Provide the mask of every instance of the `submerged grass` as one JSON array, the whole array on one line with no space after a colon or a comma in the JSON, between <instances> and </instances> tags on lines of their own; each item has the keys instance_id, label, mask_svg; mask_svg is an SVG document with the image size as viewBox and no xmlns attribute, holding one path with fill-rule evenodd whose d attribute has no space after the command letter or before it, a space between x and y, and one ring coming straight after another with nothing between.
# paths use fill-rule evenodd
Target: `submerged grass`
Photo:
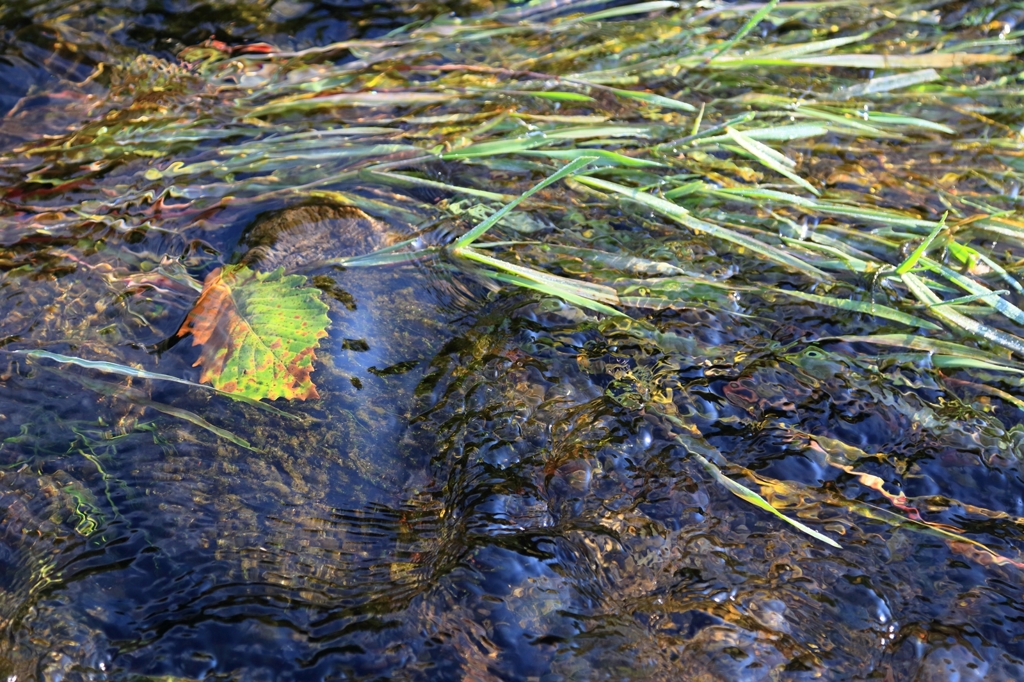
<instances>
[{"instance_id":1,"label":"submerged grass","mask_svg":"<svg viewBox=\"0 0 1024 682\"><path fill-rule=\"evenodd\" d=\"M10 183L1 191L0 235L19 230L57 238L82 232L163 230L171 235L235 207L284 198L330 200L408 222L449 217L468 228L445 249L450 260L474 276L525 287L610 317L655 315L640 326L661 341L658 313L699 306L743 316L736 301L788 299L844 312L855 328L860 315L887 326L882 333L821 334L851 348L909 348L926 354L937 371L1024 373L1020 271L1024 265L1024 223L1018 196L1024 177L1020 78L1012 61L1022 48L1018 34L985 24L969 13L952 27L927 20L929 10L909 2L717 4L652 1L585 12L594 2L530 3L465 21L442 17L377 40L351 40L300 52L273 50L233 53L212 42L181 54L179 89L138 82L130 97L112 100L95 120L62 137L28 143L5 158ZM346 267L392 265L438 251L412 239L377 253L328 263ZM174 379L118 365L34 350L35 357L141 378ZM707 470L733 493L778 515L766 499L721 473L729 467L696 454ZM627 250L617 233L644 229L661 239L656 248ZM693 266L684 253L691 242L723 264L718 270ZM893 512L879 512L948 539L974 541ZM1020 408L1020 398L982 382L981 389ZM196 415L144 402L218 433ZM437 205L418 199L414 190L440 192ZM830 545L835 543L803 523L786 521ZM529 216L555 215L558 229ZM736 262L749 271L722 276Z\"/></svg>"}]
</instances>

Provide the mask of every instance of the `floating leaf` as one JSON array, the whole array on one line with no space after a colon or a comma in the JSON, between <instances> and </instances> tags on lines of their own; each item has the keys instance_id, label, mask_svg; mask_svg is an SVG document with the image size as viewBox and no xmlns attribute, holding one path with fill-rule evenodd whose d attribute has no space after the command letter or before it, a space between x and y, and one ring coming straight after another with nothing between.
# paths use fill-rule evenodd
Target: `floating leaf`
<instances>
[{"instance_id":1,"label":"floating leaf","mask_svg":"<svg viewBox=\"0 0 1024 682\"><path fill-rule=\"evenodd\" d=\"M284 275L283 267L271 273L260 273L238 265L215 270L206 278L201 295L177 335L193 334L194 345L202 345L204 350L194 366L204 366L200 379L228 393L238 393L254 399L271 398L307 399L320 397L310 379L318 340L327 334L326 329L330 322L326 314L327 307L319 298L320 290L301 287L307 278L300 275Z\"/></svg>"}]
</instances>

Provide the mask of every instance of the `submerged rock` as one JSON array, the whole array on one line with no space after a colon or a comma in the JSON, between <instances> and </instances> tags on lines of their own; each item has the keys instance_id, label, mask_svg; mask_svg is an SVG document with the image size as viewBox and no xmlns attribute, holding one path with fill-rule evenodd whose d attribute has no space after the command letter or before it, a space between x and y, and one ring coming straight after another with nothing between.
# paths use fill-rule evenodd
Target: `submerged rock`
<instances>
[{"instance_id":1,"label":"submerged rock","mask_svg":"<svg viewBox=\"0 0 1024 682\"><path fill-rule=\"evenodd\" d=\"M240 242L239 251L235 256L240 262L254 269L271 270L282 267L290 271L325 260L367 254L398 241L404 236L402 232L352 206L321 204L317 205L302 205L262 215L247 229Z\"/></svg>"}]
</instances>

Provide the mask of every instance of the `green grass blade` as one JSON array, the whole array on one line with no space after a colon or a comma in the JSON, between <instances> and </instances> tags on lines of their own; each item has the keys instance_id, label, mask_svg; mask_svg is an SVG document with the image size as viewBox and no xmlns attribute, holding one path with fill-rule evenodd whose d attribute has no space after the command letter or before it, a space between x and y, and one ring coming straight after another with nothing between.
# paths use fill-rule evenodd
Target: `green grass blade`
<instances>
[{"instance_id":1,"label":"green grass blade","mask_svg":"<svg viewBox=\"0 0 1024 682\"><path fill-rule=\"evenodd\" d=\"M839 259L842 263L844 268L856 272L866 273L876 271L880 268L874 261L866 261L860 258L853 256L841 249L833 246L814 242L797 240L781 237L782 240L786 245L795 246L812 251L819 251L833 256Z\"/></svg>"},{"instance_id":2,"label":"green grass blade","mask_svg":"<svg viewBox=\"0 0 1024 682\"><path fill-rule=\"evenodd\" d=\"M769 147L732 128L727 128L726 133L733 141L753 156L761 163L772 170L792 180L816 196L821 193L804 179L791 170L795 163Z\"/></svg>"},{"instance_id":3,"label":"green grass blade","mask_svg":"<svg viewBox=\"0 0 1024 682\"><path fill-rule=\"evenodd\" d=\"M125 400L145 407L149 407L158 411L188 422L239 446L255 452L261 452L246 440L225 429L215 426L193 412L155 401L150 400L139 391L131 388L89 378L84 376L64 375L83 386L104 395ZM45 368L52 373L57 371Z\"/></svg>"},{"instance_id":4,"label":"green grass blade","mask_svg":"<svg viewBox=\"0 0 1024 682\"><path fill-rule=\"evenodd\" d=\"M701 193L733 200L744 200L748 203L760 205L765 201L803 207L814 210L818 205L816 201L810 198L782 191L766 189L759 187L732 187L714 188L706 183L701 182ZM664 196L668 196L671 192L666 192Z\"/></svg>"},{"instance_id":5,"label":"green grass blade","mask_svg":"<svg viewBox=\"0 0 1024 682\"><path fill-rule=\"evenodd\" d=\"M986 339L1020 355L1024 357L1024 339L982 324L954 310L941 307L931 307L931 312L949 324L969 333ZM926 285L922 280L912 273L907 272L901 275L903 281L915 296L924 304L933 304L941 301Z\"/></svg>"},{"instance_id":6,"label":"green grass blade","mask_svg":"<svg viewBox=\"0 0 1024 682\"><path fill-rule=\"evenodd\" d=\"M591 102L596 101L591 97L580 93L561 91L552 91L510 90L503 90L503 94L510 94L532 96L555 101L572 102Z\"/></svg>"},{"instance_id":7,"label":"green grass blade","mask_svg":"<svg viewBox=\"0 0 1024 682\"><path fill-rule=\"evenodd\" d=\"M598 21L606 19L635 14L652 12L679 7L679 3L671 0L650 0L652 1L606 9L564 22L565 24Z\"/></svg>"},{"instance_id":8,"label":"green grass blade","mask_svg":"<svg viewBox=\"0 0 1024 682\"><path fill-rule=\"evenodd\" d=\"M767 512L798 529L802 532L837 549L841 549L841 545L824 535L802 523L783 514L757 493L736 481L725 476L716 465L696 452L689 453L711 474L714 479L732 493L741 499Z\"/></svg>"},{"instance_id":9,"label":"green grass blade","mask_svg":"<svg viewBox=\"0 0 1024 682\"><path fill-rule=\"evenodd\" d=\"M991 363L1006 367L1008 371L1020 372L1024 369L1008 363L1002 358L992 353L953 342L918 335L906 334L880 334L857 336L844 335L832 337L824 337L820 340L836 340L852 343L867 343L886 346L909 348L939 354Z\"/></svg>"},{"instance_id":10,"label":"green grass blade","mask_svg":"<svg viewBox=\"0 0 1024 682\"><path fill-rule=\"evenodd\" d=\"M1024 568L1024 564L999 554L995 552L983 544L967 537L930 523L907 518L885 509L865 503L844 498L843 505L863 517L882 521L892 526L903 528L942 539L948 542L965 543L988 555L996 565L1011 565L1018 569Z\"/></svg>"},{"instance_id":11,"label":"green grass blade","mask_svg":"<svg viewBox=\"0 0 1024 682\"><path fill-rule=\"evenodd\" d=\"M938 235L944 228L948 211L925 238L903 262L896 269L896 275L902 275L911 271L925 254L932 243Z\"/></svg>"},{"instance_id":12,"label":"green grass blade","mask_svg":"<svg viewBox=\"0 0 1024 682\"><path fill-rule=\"evenodd\" d=\"M1017 397L1007 392L992 386L953 379L947 377L946 381L962 386L965 386L980 393L996 396L1016 406L1024 412L1024 401Z\"/></svg>"},{"instance_id":13,"label":"green grass blade","mask_svg":"<svg viewBox=\"0 0 1024 682\"><path fill-rule=\"evenodd\" d=\"M961 305L979 300L990 300L1009 293L1009 290L1000 290L982 294L975 294L959 297L955 299L941 301L937 303L929 304L925 307L931 308L949 305Z\"/></svg>"},{"instance_id":14,"label":"green grass blade","mask_svg":"<svg viewBox=\"0 0 1024 682\"><path fill-rule=\"evenodd\" d=\"M565 150L533 150L520 153L525 156L540 156L565 160L579 158L583 156L595 157L595 165L599 165L603 161L607 165L618 165L628 167L665 167L665 164L654 161L627 156L603 149L569 149Z\"/></svg>"},{"instance_id":15,"label":"green grass blade","mask_svg":"<svg viewBox=\"0 0 1024 682\"><path fill-rule=\"evenodd\" d=\"M524 200L549 185L580 170L597 157L593 156L584 156L571 162L523 194L504 206L464 235L453 244L453 249L460 249L468 246L485 233L489 229Z\"/></svg>"},{"instance_id":16,"label":"green grass blade","mask_svg":"<svg viewBox=\"0 0 1024 682\"><path fill-rule=\"evenodd\" d=\"M588 264L595 264L624 272L629 272L647 275L670 276L686 274L683 269L669 263L635 256L625 253L617 253L582 247L574 247L552 244L540 246L540 250L573 256Z\"/></svg>"},{"instance_id":17,"label":"green grass blade","mask_svg":"<svg viewBox=\"0 0 1024 682\"><path fill-rule=\"evenodd\" d=\"M939 331L941 327L931 322L884 305L848 299L842 299L806 293L798 291L777 289L766 289L766 291L776 294L783 294L811 302L880 317L912 326Z\"/></svg>"},{"instance_id":18,"label":"green grass blade","mask_svg":"<svg viewBox=\"0 0 1024 682\"><path fill-rule=\"evenodd\" d=\"M685 137L658 144L654 149L657 151L670 150L685 144L691 144L696 141L715 135L729 127L746 123L754 119L757 113L751 111L740 115L722 123L717 124L703 131L694 130L691 134Z\"/></svg>"},{"instance_id":19,"label":"green grass blade","mask_svg":"<svg viewBox=\"0 0 1024 682\"><path fill-rule=\"evenodd\" d=\"M488 157L498 155L516 153L548 144L548 139L537 137L526 137L480 143L442 154L439 157L444 160L452 160L479 157Z\"/></svg>"},{"instance_id":20,"label":"green grass blade","mask_svg":"<svg viewBox=\"0 0 1024 682\"><path fill-rule=\"evenodd\" d=\"M864 32L856 35L785 46L786 47L768 49L758 53L758 56L776 59L789 59L826 51L863 41L871 36L872 32Z\"/></svg>"},{"instance_id":21,"label":"green grass blade","mask_svg":"<svg viewBox=\"0 0 1024 682\"><path fill-rule=\"evenodd\" d=\"M378 179L395 184L409 186L421 186L439 189L495 201L511 201L513 196L473 188L463 187L402 174L369 170L365 170L360 173L361 177Z\"/></svg>"},{"instance_id":22,"label":"green grass blade","mask_svg":"<svg viewBox=\"0 0 1024 682\"><path fill-rule=\"evenodd\" d=\"M1008 372L1018 374L1024 374L1024 369L1019 369L1004 365L978 360L953 356L935 355L932 358L932 364L937 368L972 369L976 369Z\"/></svg>"},{"instance_id":23,"label":"green grass blade","mask_svg":"<svg viewBox=\"0 0 1024 682\"><path fill-rule=\"evenodd\" d=\"M709 193L708 186L703 180L695 180L684 184L663 193L663 197L667 199L672 199L696 193Z\"/></svg>"},{"instance_id":24,"label":"green grass blade","mask_svg":"<svg viewBox=\"0 0 1024 682\"><path fill-rule=\"evenodd\" d=\"M938 262L925 258L924 265L930 269L941 274L949 280L969 293L978 296L986 304L1018 324L1024 325L1024 311L1008 301L998 296L992 296L993 292L983 285L970 278L965 276Z\"/></svg>"},{"instance_id":25,"label":"green grass blade","mask_svg":"<svg viewBox=\"0 0 1024 682\"><path fill-rule=\"evenodd\" d=\"M925 83L936 81L942 78L934 68L928 68L913 72L873 78L863 83L840 89L835 95L837 99L847 99L871 94L884 93Z\"/></svg>"},{"instance_id":26,"label":"green grass blade","mask_svg":"<svg viewBox=\"0 0 1024 682\"><path fill-rule=\"evenodd\" d=\"M647 193L612 182L589 176L578 176L577 181L592 187L619 194L628 199L641 204L693 230L706 233L749 249L761 257L771 260L786 267L803 273L819 281L829 281L833 279L830 275L777 248L733 231L698 219L681 206Z\"/></svg>"},{"instance_id":27,"label":"green grass blade","mask_svg":"<svg viewBox=\"0 0 1024 682\"><path fill-rule=\"evenodd\" d=\"M829 67L843 67L863 69L923 69L932 68L936 69L953 68L1008 61L1015 58L1011 55L1001 55L986 53L975 53L960 52L956 53L931 53L912 55L856 54L831 55L787 60L790 64Z\"/></svg>"},{"instance_id":28,"label":"green grass blade","mask_svg":"<svg viewBox=\"0 0 1024 682\"><path fill-rule=\"evenodd\" d=\"M867 112L867 120L878 124L892 126L904 126L915 127L932 130L949 134L956 134L955 130L948 126L916 117L891 114L886 112Z\"/></svg>"},{"instance_id":29,"label":"green grass blade","mask_svg":"<svg viewBox=\"0 0 1024 682\"><path fill-rule=\"evenodd\" d=\"M610 287L598 284L568 279L531 268L515 264L490 256L468 247L462 247L451 251L455 255L487 265L500 271L505 271L542 285L557 287L561 290L570 291L573 295L610 305L615 305L619 304L617 292Z\"/></svg>"},{"instance_id":30,"label":"green grass blade","mask_svg":"<svg viewBox=\"0 0 1024 682\"><path fill-rule=\"evenodd\" d=\"M706 108L706 103L702 102L699 110L694 120L690 135L692 137L698 134L700 130L700 126L703 120Z\"/></svg>"},{"instance_id":31,"label":"green grass blade","mask_svg":"<svg viewBox=\"0 0 1024 682\"><path fill-rule=\"evenodd\" d=\"M594 300L578 295L572 291L552 284L545 284L507 272L493 271L480 271L485 275L494 279L537 291L547 295L563 299L569 303L614 317L626 317L621 311Z\"/></svg>"},{"instance_id":32,"label":"green grass blade","mask_svg":"<svg viewBox=\"0 0 1024 682\"><path fill-rule=\"evenodd\" d=\"M817 124L794 124L788 125L742 130L743 134L750 139L761 141L790 141L824 135L831 131L829 127ZM727 141L731 139L728 135L718 135L709 137L705 137L699 140L700 144L715 144Z\"/></svg>"},{"instance_id":33,"label":"green grass blade","mask_svg":"<svg viewBox=\"0 0 1024 682\"><path fill-rule=\"evenodd\" d=\"M222 391L212 386L193 382L169 375L147 371L120 364L101 361L92 361L38 349L34 350L14 350L9 353L23 355L33 358L47 359L64 364L72 364L84 368L134 378L172 382L203 390L210 391L237 401L252 405L257 408L292 420L305 421L303 417L291 414L265 403L240 395Z\"/></svg>"},{"instance_id":34,"label":"green grass blade","mask_svg":"<svg viewBox=\"0 0 1024 682\"><path fill-rule=\"evenodd\" d=\"M42 358L65 364L72 364L85 368L135 378L168 381L196 388L218 392L215 388L169 375L147 371L120 364L102 361L93 361L37 349L38 350L20 350L8 351L13 354L23 355L33 358Z\"/></svg>"},{"instance_id":35,"label":"green grass blade","mask_svg":"<svg viewBox=\"0 0 1024 682\"><path fill-rule=\"evenodd\" d=\"M895 211L876 208L866 208L824 201L818 201L813 210L825 213L849 218L870 220L900 227L932 230L937 226L935 222L912 217Z\"/></svg>"},{"instance_id":36,"label":"green grass blade","mask_svg":"<svg viewBox=\"0 0 1024 682\"><path fill-rule=\"evenodd\" d=\"M651 127L629 126L599 125L601 126L572 127L553 130L545 133L546 137L550 139L572 139L615 138L619 137L640 138L649 136L651 132Z\"/></svg>"},{"instance_id":37,"label":"green grass blade","mask_svg":"<svg viewBox=\"0 0 1024 682\"><path fill-rule=\"evenodd\" d=\"M655 106L691 112L696 112L697 108L687 103L674 99L655 94L614 88L609 89L617 95L626 98L642 101Z\"/></svg>"},{"instance_id":38,"label":"green grass blade","mask_svg":"<svg viewBox=\"0 0 1024 682\"><path fill-rule=\"evenodd\" d=\"M400 92L381 92L345 93L334 95L311 97L307 95L279 99L257 108L248 113L249 118L256 118L273 114L290 114L303 113L323 108L342 107L423 106L421 105L440 103L458 99L459 95L449 94L398 91Z\"/></svg>"},{"instance_id":39,"label":"green grass blade","mask_svg":"<svg viewBox=\"0 0 1024 682\"><path fill-rule=\"evenodd\" d=\"M131 401L146 407L150 407L156 410L191 423L239 446L254 452L261 452L257 448L253 447L250 442L238 436L227 430L211 424L198 415L190 411L140 397L132 397Z\"/></svg>"},{"instance_id":40,"label":"green grass blade","mask_svg":"<svg viewBox=\"0 0 1024 682\"><path fill-rule=\"evenodd\" d=\"M319 268L336 266L346 268L373 267L409 263L423 260L428 258L437 252L437 248L426 248L411 252L398 252L381 250L358 256L327 259L306 264L294 270L296 272L306 272Z\"/></svg>"},{"instance_id":41,"label":"green grass blade","mask_svg":"<svg viewBox=\"0 0 1024 682\"><path fill-rule=\"evenodd\" d=\"M994 271L1009 285L1020 294L1024 294L1024 287L1001 266L992 259L984 254L978 253L978 259Z\"/></svg>"},{"instance_id":42,"label":"green grass blade","mask_svg":"<svg viewBox=\"0 0 1024 682\"><path fill-rule=\"evenodd\" d=\"M771 0L759 9L741 28L733 38L729 39L718 48L713 55L705 61L710 62L730 49L741 40L776 7L780 0Z\"/></svg>"}]
</instances>

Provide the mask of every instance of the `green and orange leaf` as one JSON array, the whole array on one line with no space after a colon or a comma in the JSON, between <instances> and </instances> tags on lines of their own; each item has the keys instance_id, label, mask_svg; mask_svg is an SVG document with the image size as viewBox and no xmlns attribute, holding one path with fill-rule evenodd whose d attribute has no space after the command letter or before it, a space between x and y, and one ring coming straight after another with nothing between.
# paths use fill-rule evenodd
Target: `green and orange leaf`
<instances>
[{"instance_id":1,"label":"green and orange leaf","mask_svg":"<svg viewBox=\"0 0 1024 682\"><path fill-rule=\"evenodd\" d=\"M319 340L326 336L330 322L319 290L302 286L307 279L300 275L284 275L283 267L271 273L254 272L242 264L217 269L208 275L199 298L178 332L178 336L193 335L193 345L202 345L202 352L194 366L203 365L200 381L209 383L219 390L240 394L253 399L299 399L320 398L310 378Z\"/></svg>"}]
</instances>

